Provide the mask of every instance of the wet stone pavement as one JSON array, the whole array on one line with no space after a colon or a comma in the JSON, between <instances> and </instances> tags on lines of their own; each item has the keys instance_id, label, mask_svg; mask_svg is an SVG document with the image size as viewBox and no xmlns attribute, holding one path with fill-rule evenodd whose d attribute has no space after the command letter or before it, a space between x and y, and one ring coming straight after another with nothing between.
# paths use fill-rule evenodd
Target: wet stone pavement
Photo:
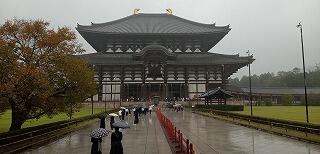
<instances>
[{"instance_id":1,"label":"wet stone pavement","mask_svg":"<svg viewBox=\"0 0 320 154\"><path fill-rule=\"evenodd\" d=\"M129 129L121 130L123 133L123 138L122 142L125 154L170 154L171 151L162 129L158 120L155 113L150 114L152 115L147 114L147 116L141 115L139 123L137 125L133 125L133 118L135 117L129 115L125 120L128 121L131 126ZM91 149L91 144L89 134L93 129L99 127L99 121L97 121L92 124L78 131L72 133L63 138L42 147L28 151L23 153L30 154L89 154ZM109 153L110 147L111 137L111 133L110 135L103 138L102 147L102 153L104 154ZM110 130L109 120L107 117L106 124L106 128ZM115 121L119 121L119 117L115 117Z\"/></svg>"},{"instance_id":2,"label":"wet stone pavement","mask_svg":"<svg viewBox=\"0 0 320 154\"><path fill-rule=\"evenodd\" d=\"M197 154L203 153L210 154L281 154L320 154L320 145L312 144L305 142L264 132L257 130L233 124L200 115L188 111L180 112L168 111L164 111L165 115L174 122L175 126L181 130L183 134L187 136L194 145Z\"/></svg>"},{"instance_id":3,"label":"wet stone pavement","mask_svg":"<svg viewBox=\"0 0 320 154\"><path fill-rule=\"evenodd\" d=\"M320 145L312 144L280 136L233 124L207 117L192 113L188 111L180 112L164 111L165 115L174 122L175 126L182 130L183 134L187 136L194 145L197 154L267 154L320 154ZM133 116L127 117L126 120L133 126L129 129L123 130L123 141L124 153L129 154L170 154L171 152L170 148L154 112L152 115L142 116L141 115L139 125L132 125L133 121ZM25 152L28 154L62 154L69 153L86 154L90 153L91 144L89 134L93 129L99 127L99 121L97 121L92 124L78 131L72 133L63 138L42 147ZM110 147L110 135L102 139L102 153L109 153ZM107 118L106 123L107 128L109 128L109 122ZM120 120L117 116L115 120Z\"/></svg>"}]
</instances>

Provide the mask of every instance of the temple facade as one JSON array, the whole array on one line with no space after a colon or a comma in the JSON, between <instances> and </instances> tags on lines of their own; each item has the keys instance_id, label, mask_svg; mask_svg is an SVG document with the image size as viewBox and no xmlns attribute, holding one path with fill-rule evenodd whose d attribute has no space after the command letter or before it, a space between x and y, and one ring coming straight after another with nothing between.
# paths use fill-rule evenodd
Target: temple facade
<instances>
[{"instance_id":1,"label":"temple facade","mask_svg":"<svg viewBox=\"0 0 320 154\"><path fill-rule=\"evenodd\" d=\"M147 100L154 96L160 96L161 101L167 98L176 98L191 99L208 90L218 87L224 87L229 76L236 72L240 68L246 66L254 60L252 56L244 57L237 55L229 55L207 52L212 48L231 30L229 26L217 26L214 24L204 24L184 19L171 14L135 14L117 20L104 23L91 23L91 25L78 25L76 28L81 35L97 52L78 56L90 62L96 73L95 78L99 86L98 95L94 96L94 100L99 101L122 101L131 100L140 101Z\"/></svg>"}]
</instances>

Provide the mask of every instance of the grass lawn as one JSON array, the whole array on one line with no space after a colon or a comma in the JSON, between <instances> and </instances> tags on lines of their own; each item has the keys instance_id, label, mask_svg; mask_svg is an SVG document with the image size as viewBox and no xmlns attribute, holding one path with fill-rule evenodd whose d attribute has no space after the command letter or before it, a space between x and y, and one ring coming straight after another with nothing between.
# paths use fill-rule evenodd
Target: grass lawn
<instances>
[{"instance_id":1,"label":"grass lawn","mask_svg":"<svg viewBox=\"0 0 320 154\"><path fill-rule=\"evenodd\" d=\"M306 122L305 113L305 107L303 106L254 106L253 109L253 114L254 116L267 117L272 118L289 120L293 121ZM316 124L320 124L320 106L309 106L309 122L312 123ZM250 106L245 106L244 111L238 112L237 113L245 114L250 115Z\"/></svg>"},{"instance_id":2,"label":"grass lawn","mask_svg":"<svg viewBox=\"0 0 320 154\"><path fill-rule=\"evenodd\" d=\"M41 117L40 119L36 120L29 120L25 122L22 126L22 128L23 128L45 124L69 119L69 118L66 113L62 113L57 115L52 118L48 118L47 116ZM0 115L0 133L8 131L11 123L11 110L7 110L3 115ZM82 116L91 115L91 108L87 107L82 107L79 112L76 112L73 116L73 118L81 117ZM94 113L104 112L104 108L94 108Z\"/></svg>"}]
</instances>

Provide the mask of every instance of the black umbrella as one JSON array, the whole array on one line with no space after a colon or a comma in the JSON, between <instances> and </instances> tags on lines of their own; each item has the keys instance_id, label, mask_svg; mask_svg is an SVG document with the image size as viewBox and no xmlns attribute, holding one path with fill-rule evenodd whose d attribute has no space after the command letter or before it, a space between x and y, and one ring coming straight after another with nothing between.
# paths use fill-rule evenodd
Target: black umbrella
<instances>
[{"instance_id":1,"label":"black umbrella","mask_svg":"<svg viewBox=\"0 0 320 154\"><path fill-rule=\"evenodd\" d=\"M119 121L112 124L113 128L114 127L125 129L126 128L130 128L129 124L127 122L123 121Z\"/></svg>"},{"instance_id":2,"label":"black umbrella","mask_svg":"<svg viewBox=\"0 0 320 154\"><path fill-rule=\"evenodd\" d=\"M110 132L109 130L102 128L99 128L95 129L91 132L89 136L95 138L101 138L108 135Z\"/></svg>"}]
</instances>

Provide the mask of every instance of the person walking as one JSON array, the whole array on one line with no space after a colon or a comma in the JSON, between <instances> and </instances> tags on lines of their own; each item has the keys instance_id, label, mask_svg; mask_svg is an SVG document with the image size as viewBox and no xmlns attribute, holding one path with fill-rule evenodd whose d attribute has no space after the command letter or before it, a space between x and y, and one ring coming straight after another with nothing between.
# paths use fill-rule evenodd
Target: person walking
<instances>
[{"instance_id":1,"label":"person walking","mask_svg":"<svg viewBox=\"0 0 320 154\"><path fill-rule=\"evenodd\" d=\"M103 116L101 117L100 118L100 128L105 128L105 117Z\"/></svg>"},{"instance_id":2,"label":"person walking","mask_svg":"<svg viewBox=\"0 0 320 154\"><path fill-rule=\"evenodd\" d=\"M110 116L110 126L111 130L113 130L113 126L112 125L115 121L114 116Z\"/></svg>"},{"instance_id":3,"label":"person walking","mask_svg":"<svg viewBox=\"0 0 320 154\"><path fill-rule=\"evenodd\" d=\"M126 108L125 111L126 116L128 116L129 112L129 109Z\"/></svg>"},{"instance_id":4,"label":"person walking","mask_svg":"<svg viewBox=\"0 0 320 154\"><path fill-rule=\"evenodd\" d=\"M120 121L121 120L122 114L122 110L119 110L118 113Z\"/></svg>"},{"instance_id":5,"label":"person walking","mask_svg":"<svg viewBox=\"0 0 320 154\"><path fill-rule=\"evenodd\" d=\"M112 133L111 138L111 145L110 154L123 154L123 147L121 142L122 138L122 132L120 132L118 127L115 127L115 131Z\"/></svg>"},{"instance_id":6,"label":"person walking","mask_svg":"<svg viewBox=\"0 0 320 154\"><path fill-rule=\"evenodd\" d=\"M121 119L124 120L125 114L125 109L122 109L121 114Z\"/></svg>"},{"instance_id":7,"label":"person walking","mask_svg":"<svg viewBox=\"0 0 320 154\"><path fill-rule=\"evenodd\" d=\"M102 154L101 150L101 146L102 138L97 138L91 137L92 146L91 147L91 154Z\"/></svg>"},{"instance_id":8,"label":"person walking","mask_svg":"<svg viewBox=\"0 0 320 154\"><path fill-rule=\"evenodd\" d=\"M152 111L152 106L150 106L149 108L149 112L151 115Z\"/></svg>"},{"instance_id":9,"label":"person walking","mask_svg":"<svg viewBox=\"0 0 320 154\"><path fill-rule=\"evenodd\" d=\"M139 115L138 110L134 110L133 114L134 113L135 120L134 118L134 124L137 124L139 122L139 118L137 117L139 117L138 113Z\"/></svg>"}]
</instances>

